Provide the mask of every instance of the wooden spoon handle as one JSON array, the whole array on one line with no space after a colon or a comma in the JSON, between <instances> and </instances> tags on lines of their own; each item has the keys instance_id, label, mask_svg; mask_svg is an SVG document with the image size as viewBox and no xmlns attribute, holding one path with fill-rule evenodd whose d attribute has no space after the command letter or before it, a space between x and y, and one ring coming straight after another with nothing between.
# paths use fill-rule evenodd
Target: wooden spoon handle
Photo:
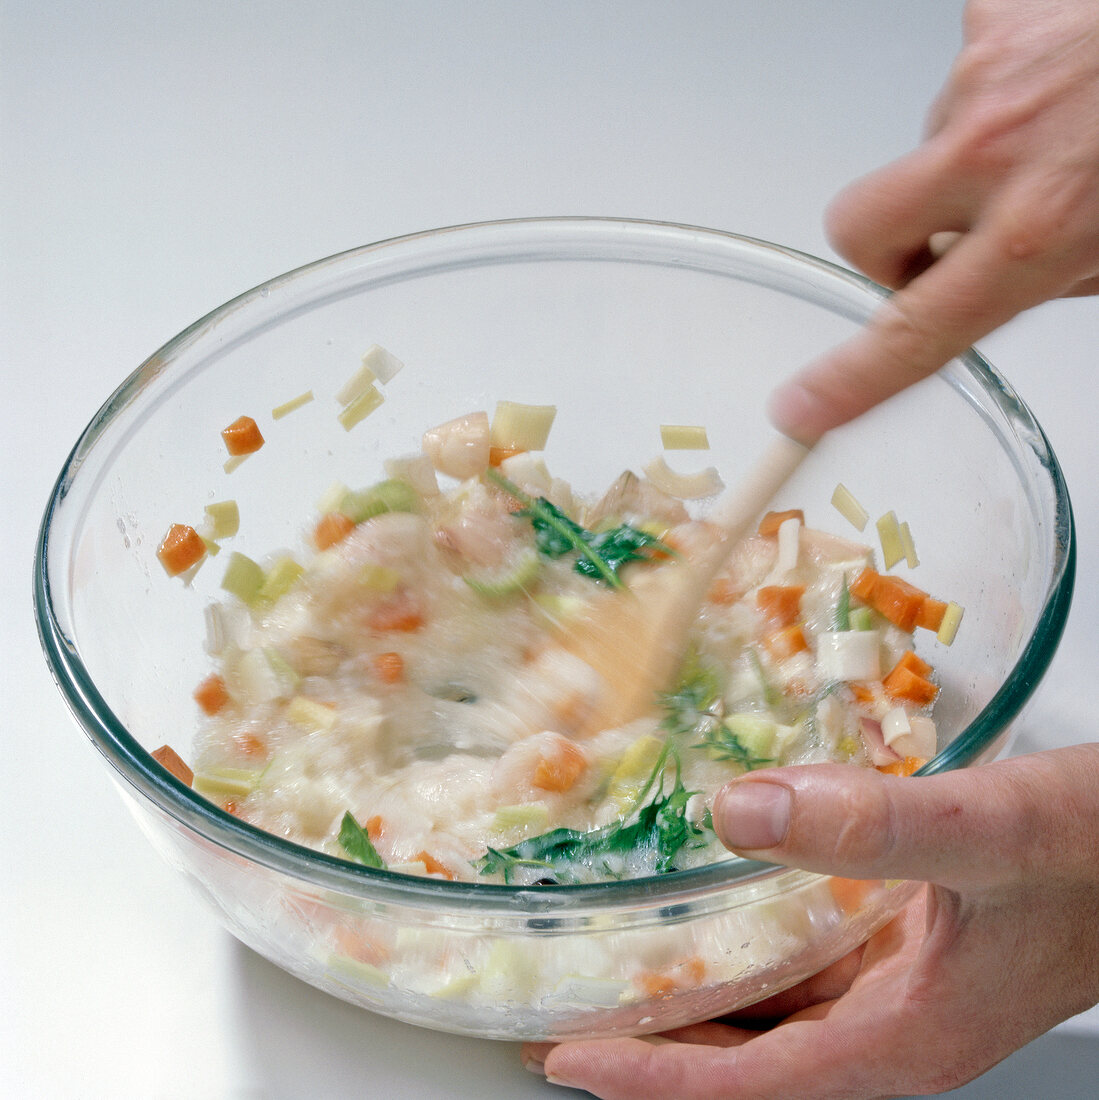
<instances>
[{"instance_id":1,"label":"wooden spoon handle","mask_svg":"<svg viewBox=\"0 0 1099 1100\"><path fill-rule=\"evenodd\" d=\"M776 435L768 445L759 459L745 477L738 482L734 489L720 499L707 517L708 521L724 529L731 544L742 538L751 523L756 519L773 497L795 473L810 452L810 448L784 435Z\"/></svg>"}]
</instances>

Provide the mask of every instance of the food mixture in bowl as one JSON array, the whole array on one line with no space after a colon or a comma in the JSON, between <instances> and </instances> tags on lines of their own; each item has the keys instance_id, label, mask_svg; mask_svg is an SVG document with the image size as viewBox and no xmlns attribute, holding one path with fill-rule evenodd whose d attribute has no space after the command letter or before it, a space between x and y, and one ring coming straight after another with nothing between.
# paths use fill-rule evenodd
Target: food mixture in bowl
<instances>
[{"instance_id":1,"label":"food mixture in bowl","mask_svg":"<svg viewBox=\"0 0 1099 1100\"><path fill-rule=\"evenodd\" d=\"M631 586L643 575L684 567L681 559L714 535L682 498L712 495L721 485L715 470L683 478L658 458L641 477L627 470L600 497L582 498L540 458L555 410L501 402L494 415L472 412L425 432L422 453L390 460L387 479L363 489L329 488L309 529L306 553L276 553L262 564L230 551L222 585L228 597L207 609L208 648L217 668L195 693L208 718L194 749L193 774L166 749L159 757L225 810L270 832L333 855L404 873L514 885L574 884L658 874L729 858L710 825L711 800L730 778L757 767L839 760L909 775L937 750L931 708L938 690L931 663L916 653L917 637L949 643L961 610L876 567L870 546L807 526L801 512L770 513L733 551L701 608L677 677L636 720L609 724L602 710L606 684L572 644L600 600L642 598ZM236 530L237 505L212 505L205 539L176 531L172 543L192 541L202 559ZM906 526L880 526L886 557L915 553ZM166 539L160 551L171 572L186 565ZM680 427L678 439L694 445L702 429ZM841 492L835 501L849 517L858 506Z\"/></svg>"}]
</instances>

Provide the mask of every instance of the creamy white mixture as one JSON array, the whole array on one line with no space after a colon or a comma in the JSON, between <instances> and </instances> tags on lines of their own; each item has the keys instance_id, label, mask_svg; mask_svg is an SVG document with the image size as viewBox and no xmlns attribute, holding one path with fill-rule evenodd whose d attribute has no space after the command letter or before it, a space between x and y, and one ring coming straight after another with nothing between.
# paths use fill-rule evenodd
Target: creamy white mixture
<instances>
[{"instance_id":1,"label":"creamy white mixture","mask_svg":"<svg viewBox=\"0 0 1099 1100\"><path fill-rule=\"evenodd\" d=\"M753 535L736 549L702 609L679 676L639 719L613 728L591 728L606 688L597 672L571 652L570 632L594 599L633 597L576 570L577 552L548 556L529 514L531 501L545 500L589 533L634 531L651 540L619 574L627 586L648 571L683 568L676 549L710 536L680 503L643 479L625 474L599 501L581 502L530 453L505 458L497 475L453 465L428 445L427 454L399 467L400 476L361 492L331 492L307 555L266 563L263 587L209 608L210 647L225 694L201 732L195 760L195 788L231 812L270 832L334 855L364 859L347 834L348 821L390 870L470 881L528 883L583 882L677 869L728 857L709 827L708 808L724 783L753 766L830 761L879 766L935 750L927 706L894 698L881 683L914 639L847 592L873 555L867 547L787 520L777 535ZM572 830L552 859L544 837L554 829ZM459 472L440 490L435 472Z\"/></svg>"}]
</instances>

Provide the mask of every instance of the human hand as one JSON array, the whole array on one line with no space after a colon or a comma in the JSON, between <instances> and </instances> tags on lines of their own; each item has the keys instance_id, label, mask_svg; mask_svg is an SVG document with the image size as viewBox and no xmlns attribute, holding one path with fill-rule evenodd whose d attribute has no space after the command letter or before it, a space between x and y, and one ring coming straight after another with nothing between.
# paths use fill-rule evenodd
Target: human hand
<instances>
[{"instance_id":1,"label":"human hand","mask_svg":"<svg viewBox=\"0 0 1099 1100\"><path fill-rule=\"evenodd\" d=\"M847 877L916 879L931 883L903 913L859 950L817 977L733 1017L680 1029L655 1039L630 1038L527 1045L525 1063L558 1083L585 1089L607 1100L657 1096L685 1100L722 1097L812 1100L852 1100L948 1090L972 1079L1036 1036L1099 999L1099 745L1087 745L1015 758L941 776L907 779L837 764L754 772L728 785L713 808L714 825L725 844L747 856Z\"/></svg>"},{"instance_id":2,"label":"human hand","mask_svg":"<svg viewBox=\"0 0 1099 1100\"><path fill-rule=\"evenodd\" d=\"M828 353L774 392L770 415L781 431L808 441L928 375L1023 310L1055 297L1099 292L1099 5L1093 0L971 0L966 9L965 44L930 115L925 140L915 151L852 185L837 197L826 216L829 234L837 251L870 277L899 292L880 307L859 335Z\"/></svg>"}]
</instances>

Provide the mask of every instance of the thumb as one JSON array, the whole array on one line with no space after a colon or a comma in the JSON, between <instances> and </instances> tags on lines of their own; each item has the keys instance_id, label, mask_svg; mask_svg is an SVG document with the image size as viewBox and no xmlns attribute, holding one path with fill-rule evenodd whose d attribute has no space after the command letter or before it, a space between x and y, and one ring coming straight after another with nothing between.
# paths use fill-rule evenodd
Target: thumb
<instances>
[{"instance_id":1,"label":"thumb","mask_svg":"<svg viewBox=\"0 0 1099 1100\"><path fill-rule=\"evenodd\" d=\"M818 872L858 878L904 878L931 882L950 888L972 888L1080 872L1082 863L1092 859L1099 833L1099 745L1089 745L1015 758L967 770L926 777L902 778L848 765L796 766L752 773L727 785L719 794L712 810L715 829L723 844L742 855Z\"/></svg>"}]
</instances>

